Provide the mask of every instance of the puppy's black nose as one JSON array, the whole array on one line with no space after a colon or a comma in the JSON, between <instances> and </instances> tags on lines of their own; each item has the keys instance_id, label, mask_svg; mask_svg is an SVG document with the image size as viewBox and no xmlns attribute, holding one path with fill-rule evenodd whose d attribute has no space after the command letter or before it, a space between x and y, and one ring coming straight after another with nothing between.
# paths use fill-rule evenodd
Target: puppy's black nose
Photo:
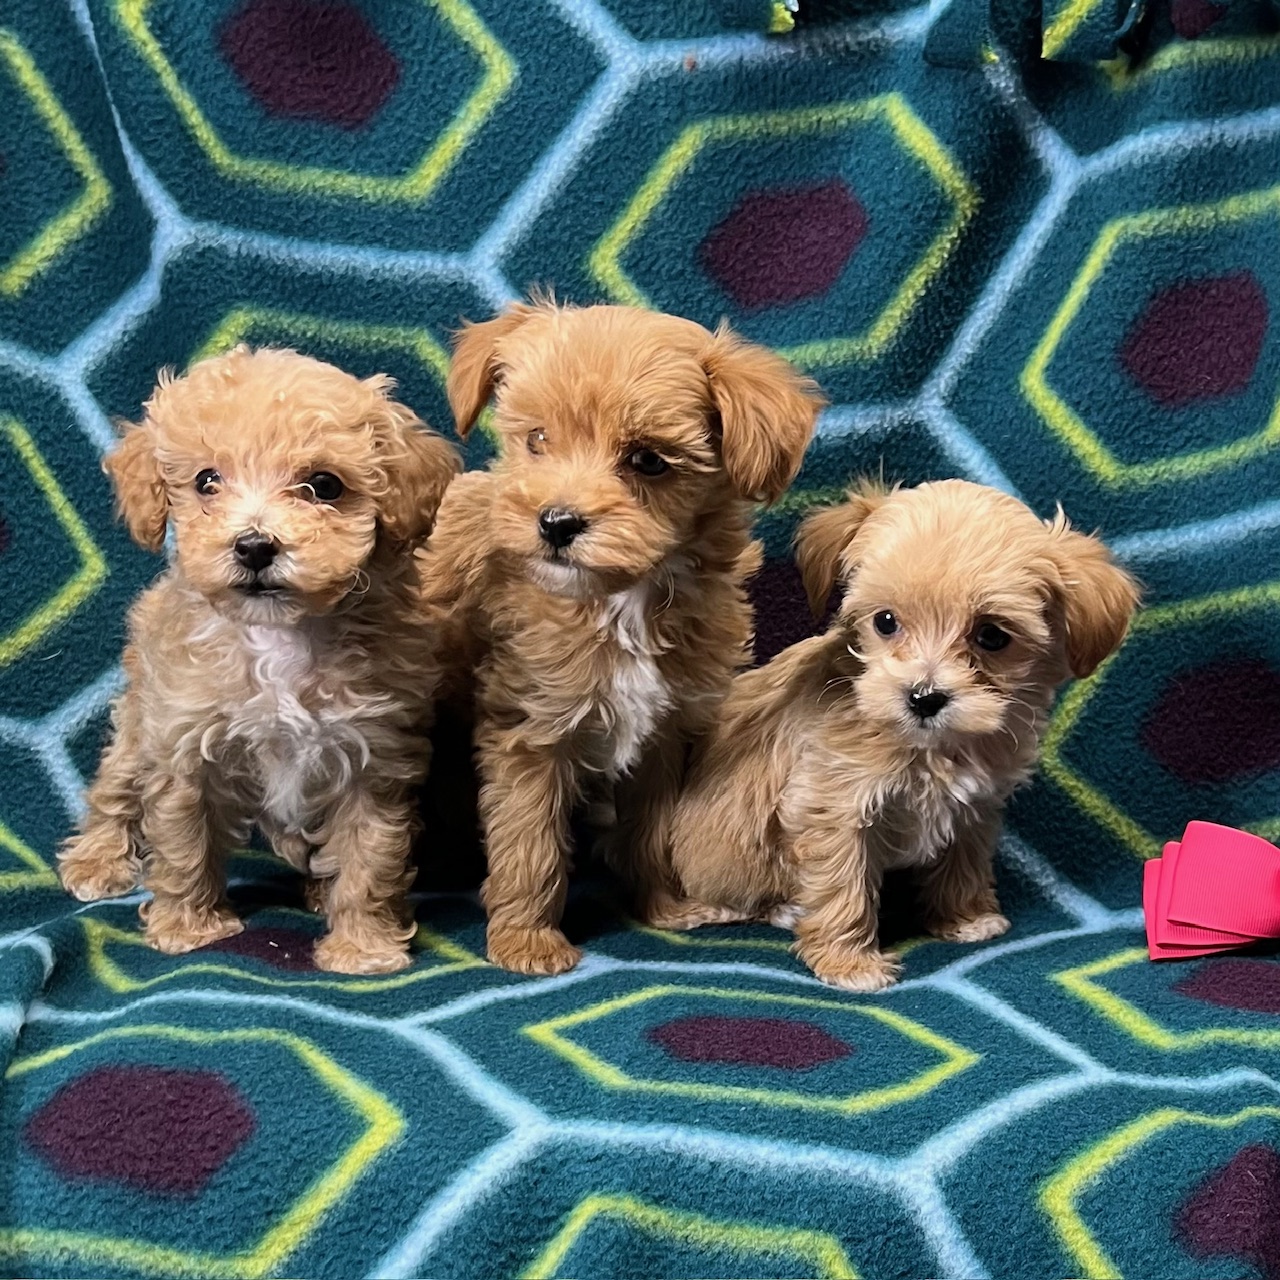
<instances>
[{"instance_id":1,"label":"puppy's black nose","mask_svg":"<svg viewBox=\"0 0 1280 1280\"><path fill-rule=\"evenodd\" d=\"M575 512L561 508L545 508L539 513L539 529L542 539L555 549L560 549L569 545L586 527L586 521Z\"/></svg>"},{"instance_id":2,"label":"puppy's black nose","mask_svg":"<svg viewBox=\"0 0 1280 1280\"><path fill-rule=\"evenodd\" d=\"M910 692L908 699L909 705L913 713L921 720L928 720L938 714L950 701L950 695L943 691L917 687Z\"/></svg>"},{"instance_id":3,"label":"puppy's black nose","mask_svg":"<svg viewBox=\"0 0 1280 1280\"><path fill-rule=\"evenodd\" d=\"M257 531L249 531L239 535L233 545L235 557L241 565L256 573L264 569L272 563L277 553L277 547L272 539Z\"/></svg>"}]
</instances>

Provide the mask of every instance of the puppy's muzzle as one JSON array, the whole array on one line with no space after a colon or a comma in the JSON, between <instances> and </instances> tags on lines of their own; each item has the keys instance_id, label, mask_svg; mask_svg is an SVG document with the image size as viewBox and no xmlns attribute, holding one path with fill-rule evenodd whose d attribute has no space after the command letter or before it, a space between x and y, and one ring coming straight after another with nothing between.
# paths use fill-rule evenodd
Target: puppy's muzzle
<instances>
[{"instance_id":1,"label":"puppy's muzzle","mask_svg":"<svg viewBox=\"0 0 1280 1280\"><path fill-rule=\"evenodd\" d=\"M587 526L587 522L575 512L564 508L544 508L539 515L538 522L539 532L543 541L558 551L570 545L573 541Z\"/></svg>"},{"instance_id":2,"label":"puppy's muzzle","mask_svg":"<svg viewBox=\"0 0 1280 1280\"><path fill-rule=\"evenodd\" d=\"M246 531L237 537L233 545L234 558L240 565L254 573L259 573L271 565L275 559L278 551L277 544L270 538L258 531Z\"/></svg>"},{"instance_id":3,"label":"puppy's muzzle","mask_svg":"<svg viewBox=\"0 0 1280 1280\"><path fill-rule=\"evenodd\" d=\"M951 701L950 695L945 691L917 686L910 691L907 701L911 711L922 722L932 719Z\"/></svg>"}]
</instances>

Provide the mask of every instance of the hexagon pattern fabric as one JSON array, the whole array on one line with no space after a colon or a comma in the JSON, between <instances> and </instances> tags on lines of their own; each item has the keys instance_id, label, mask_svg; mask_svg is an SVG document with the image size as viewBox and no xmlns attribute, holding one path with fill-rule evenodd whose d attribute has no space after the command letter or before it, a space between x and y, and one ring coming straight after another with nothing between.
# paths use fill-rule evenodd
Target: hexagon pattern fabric
<instances>
[{"instance_id":1,"label":"hexagon pattern fabric","mask_svg":"<svg viewBox=\"0 0 1280 1280\"><path fill-rule=\"evenodd\" d=\"M1150 5L1018 0L804 0L794 29L764 0L0 0L0 1151L0 1273L65 1276L1280 1276L1280 963L1263 953L1153 966L1141 946L1140 866L1196 817L1280 836L1280 42L1267 0L1160 0ZM878 998L847 997L811 980L778 930L756 926L664 935L625 919L606 885L581 884L567 918L587 957L572 975L529 981L488 967L470 870L431 826L413 967L391 978L340 978L312 967L315 929L290 871L250 850L229 868L245 934L183 959L141 945L134 900L81 907L62 896L51 868L104 739L127 603L160 567L126 539L98 464L118 418L137 414L158 370L244 341L294 345L364 374L388 371L423 417L444 428L448 333L538 282L571 299L631 302L734 325L813 372L832 400L796 489L760 520L769 558L754 586L761 658L813 630L786 548L798 516L864 470L903 480L968 475L1104 531L1149 594L1126 648L1057 705L1037 782L1014 803L998 869L1013 933L981 948L921 939L908 892L889 893L884 930L904 954L906 982ZM457 742L436 753L439 771L463 772Z\"/></svg>"}]
</instances>

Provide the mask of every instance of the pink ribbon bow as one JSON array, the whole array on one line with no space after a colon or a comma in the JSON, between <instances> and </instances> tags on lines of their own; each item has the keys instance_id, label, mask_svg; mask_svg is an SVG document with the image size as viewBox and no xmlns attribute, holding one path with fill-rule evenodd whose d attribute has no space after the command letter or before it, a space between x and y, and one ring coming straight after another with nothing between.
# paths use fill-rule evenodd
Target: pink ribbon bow
<instances>
[{"instance_id":1,"label":"pink ribbon bow","mask_svg":"<svg viewBox=\"0 0 1280 1280\"><path fill-rule=\"evenodd\" d=\"M1195 820L1187 825L1181 841L1165 844L1162 857L1148 861L1144 866L1143 905L1151 960L1188 958L1251 945L1258 940L1280 937L1280 848L1257 836L1236 829Z\"/></svg>"}]
</instances>

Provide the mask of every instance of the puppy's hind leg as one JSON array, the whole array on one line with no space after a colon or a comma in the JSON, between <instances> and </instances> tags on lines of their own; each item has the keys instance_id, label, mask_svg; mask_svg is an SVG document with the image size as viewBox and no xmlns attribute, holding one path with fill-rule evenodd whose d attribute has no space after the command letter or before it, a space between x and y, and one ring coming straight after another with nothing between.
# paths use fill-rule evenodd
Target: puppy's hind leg
<instances>
[{"instance_id":1,"label":"puppy's hind leg","mask_svg":"<svg viewBox=\"0 0 1280 1280\"><path fill-rule=\"evenodd\" d=\"M671 861L671 875L680 888L680 897L673 910L650 921L670 930L691 929L699 925L767 922L774 906L785 900L791 888L781 859L773 853L775 816L766 786L743 785L742 777L700 772L696 765L666 821L666 839Z\"/></svg>"},{"instance_id":2,"label":"puppy's hind leg","mask_svg":"<svg viewBox=\"0 0 1280 1280\"><path fill-rule=\"evenodd\" d=\"M311 855L314 847L303 835L295 831L288 831L269 817L260 816L258 820L259 828L269 844L274 855L304 875L308 873Z\"/></svg>"},{"instance_id":3,"label":"puppy's hind leg","mask_svg":"<svg viewBox=\"0 0 1280 1280\"><path fill-rule=\"evenodd\" d=\"M96 778L86 795L87 811L77 832L64 843L57 856L59 874L66 890L81 901L92 901L126 894L137 886L141 877L142 762L138 745L136 720L128 691L113 708L114 736L104 753Z\"/></svg>"},{"instance_id":4,"label":"puppy's hind leg","mask_svg":"<svg viewBox=\"0 0 1280 1280\"><path fill-rule=\"evenodd\" d=\"M288 831L268 817L259 816L258 826L270 844L274 855L305 876L304 899L307 910L317 914L326 914L329 889L329 880L316 877L311 870L311 860L316 847L300 833Z\"/></svg>"},{"instance_id":5,"label":"puppy's hind leg","mask_svg":"<svg viewBox=\"0 0 1280 1280\"><path fill-rule=\"evenodd\" d=\"M573 790L569 766L554 753L501 734L482 745L481 766L484 779L480 799L489 870L481 895L488 915L487 956L494 965L519 973L553 975L573 968L582 956L559 929L568 888L568 822Z\"/></svg>"},{"instance_id":6,"label":"puppy's hind leg","mask_svg":"<svg viewBox=\"0 0 1280 1280\"><path fill-rule=\"evenodd\" d=\"M703 925L741 922L752 919L752 914L731 907L698 901L686 894L672 865L671 846L674 820L685 770L685 744L676 727L670 724L645 753L633 774L618 784L619 832L611 855L616 870L633 889L637 919L654 928L683 931Z\"/></svg>"},{"instance_id":7,"label":"puppy's hind leg","mask_svg":"<svg viewBox=\"0 0 1280 1280\"><path fill-rule=\"evenodd\" d=\"M986 941L1000 936L1010 929L1010 922L1001 912L995 890L993 864L995 843L1001 824L1001 814L997 811L973 816L957 833L953 842L932 865L918 875L927 931L940 939L963 943Z\"/></svg>"}]
</instances>

